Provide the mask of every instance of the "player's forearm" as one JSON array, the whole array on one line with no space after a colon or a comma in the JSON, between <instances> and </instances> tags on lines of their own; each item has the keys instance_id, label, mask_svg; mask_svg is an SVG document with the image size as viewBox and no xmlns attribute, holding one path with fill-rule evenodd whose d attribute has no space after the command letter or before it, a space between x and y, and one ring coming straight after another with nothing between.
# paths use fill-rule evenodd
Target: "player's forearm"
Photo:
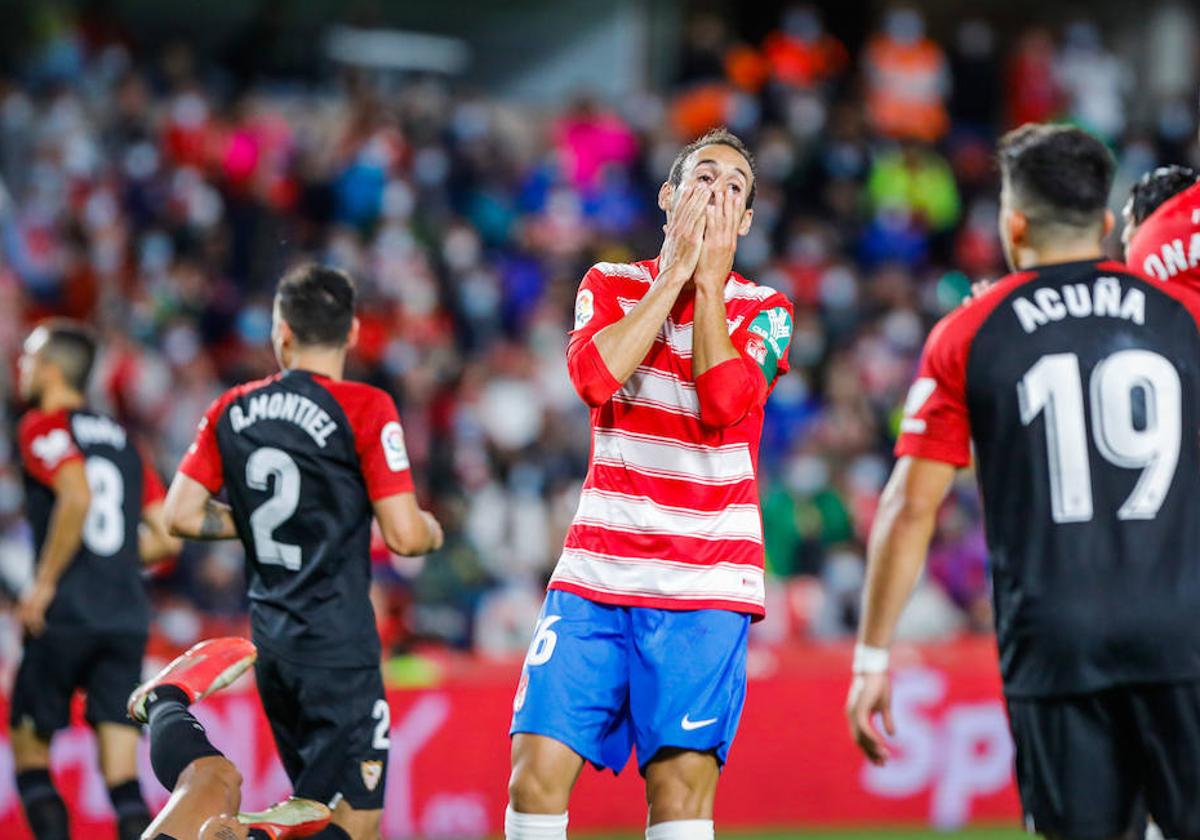
<instances>
[{"instance_id":1,"label":"player's forearm","mask_svg":"<svg viewBox=\"0 0 1200 840\"><path fill-rule=\"evenodd\" d=\"M82 545L82 536L91 498L62 495L57 498L48 526L47 537L40 555L34 585L55 588Z\"/></svg>"},{"instance_id":2,"label":"player's forearm","mask_svg":"<svg viewBox=\"0 0 1200 840\"><path fill-rule=\"evenodd\" d=\"M230 507L212 498L208 498L201 504L186 510L174 509L168 515L168 529L171 536L188 540L205 541L231 539L238 537Z\"/></svg>"},{"instance_id":3,"label":"player's forearm","mask_svg":"<svg viewBox=\"0 0 1200 840\"><path fill-rule=\"evenodd\" d=\"M694 313L692 360L693 378L697 378L709 370L724 362L740 358L730 339L723 290L698 287L696 294Z\"/></svg>"},{"instance_id":4,"label":"player's forearm","mask_svg":"<svg viewBox=\"0 0 1200 840\"><path fill-rule=\"evenodd\" d=\"M682 277L680 272L669 269L660 274L648 292L628 314L598 332L592 339L607 368L617 382L623 384L633 373L649 352L688 278Z\"/></svg>"},{"instance_id":5,"label":"player's forearm","mask_svg":"<svg viewBox=\"0 0 1200 840\"><path fill-rule=\"evenodd\" d=\"M875 648L887 648L891 643L894 631L904 607L912 593L923 570L940 500L936 503L914 499L905 495L904 488L898 487L894 476L883 494L869 541L867 569L858 639L860 643Z\"/></svg>"},{"instance_id":6,"label":"player's forearm","mask_svg":"<svg viewBox=\"0 0 1200 840\"><path fill-rule=\"evenodd\" d=\"M139 527L139 552L142 562L148 565L178 553L182 547L182 542L171 535L167 527L162 504L156 503L144 509L142 522Z\"/></svg>"}]
</instances>

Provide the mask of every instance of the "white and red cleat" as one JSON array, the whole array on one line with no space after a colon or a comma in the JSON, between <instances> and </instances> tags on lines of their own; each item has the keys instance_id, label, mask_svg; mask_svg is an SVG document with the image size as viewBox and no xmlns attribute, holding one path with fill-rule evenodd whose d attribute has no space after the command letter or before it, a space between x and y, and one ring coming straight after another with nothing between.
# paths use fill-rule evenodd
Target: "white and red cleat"
<instances>
[{"instance_id":1,"label":"white and red cleat","mask_svg":"<svg viewBox=\"0 0 1200 840\"><path fill-rule=\"evenodd\" d=\"M272 840L293 840L310 836L324 829L331 820L332 812L325 804L312 800L292 797L274 805L261 812L239 813L237 819L241 824L264 833Z\"/></svg>"},{"instance_id":2,"label":"white and red cleat","mask_svg":"<svg viewBox=\"0 0 1200 840\"><path fill-rule=\"evenodd\" d=\"M257 653L255 646L249 640L238 637L225 637L202 641L179 656L153 677L138 687L130 696L127 707L130 718L141 723L147 722L146 707L147 696L156 688L170 684L188 695L189 703L194 703L231 684L254 663Z\"/></svg>"}]
</instances>

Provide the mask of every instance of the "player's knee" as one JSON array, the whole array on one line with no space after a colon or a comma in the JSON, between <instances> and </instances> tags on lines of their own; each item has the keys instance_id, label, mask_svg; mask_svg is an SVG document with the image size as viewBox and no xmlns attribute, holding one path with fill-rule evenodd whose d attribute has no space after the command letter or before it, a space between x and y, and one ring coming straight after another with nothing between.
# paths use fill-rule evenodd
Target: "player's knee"
<instances>
[{"instance_id":1,"label":"player's knee","mask_svg":"<svg viewBox=\"0 0 1200 840\"><path fill-rule=\"evenodd\" d=\"M652 766L647 774L646 793L652 823L679 820L711 819L716 785L715 770L705 762L675 761L668 765Z\"/></svg>"},{"instance_id":2,"label":"player's knee","mask_svg":"<svg viewBox=\"0 0 1200 840\"><path fill-rule=\"evenodd\" d=\"M570 787L545 768L532 761L518 763L513 769L509 782L509 796L510 804L514 811L527 814L559 814L567 809Z\"/></svg>"},{"instance_id":3,"label":"player's knee","mask_svg":"<svg viewBox=\"0 0 1200 840\"><path fill-rule=\"evenodd\" d=\"M228 793L239 793L243 779L241 774L233 763L222 756L208 756L192 762L180 775L176 787L198 785L216 787Z\"/></svg>"}]
</instances>

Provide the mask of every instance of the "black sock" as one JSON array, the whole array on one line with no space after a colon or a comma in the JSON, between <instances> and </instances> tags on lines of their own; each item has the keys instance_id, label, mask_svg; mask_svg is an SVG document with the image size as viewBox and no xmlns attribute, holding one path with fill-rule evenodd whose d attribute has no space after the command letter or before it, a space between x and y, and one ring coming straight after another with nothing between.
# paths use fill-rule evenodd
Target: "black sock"
<instances>
[{"instance_id":1,"label":"black sock","mask_svg":"<svg viewBox=\"0 0 1200 840\"><path fill-rule=\"evenodd\" d=\"M181 774L192 762L205 757L223 755L210 742L202 725L188 710L186 694L173 686L164 686L152 691L147 706L150 743L150 756L152 767L160 783L169 790L173 790Z\"/></svg>"},{"instance_id":2,"label":"black sock","mask_svg":"<svg viewBox=\"0 0 1200 840\"><path fill-rule=\"evenodd\" d=\"M310 840L352 840L349 834L342 828L336 824L330 823L326 828L315 834L310 836Z\"/></svg>"},{"instance_id":3,"label":"black sock","mask_svg":"<svg viewBox=\"0 0 1200 840\"><path fill-rule=\"evenodd\" d=\"M138 840L149 826L152 818L141 793L137 779L132 779L109 788L110 799L116 815L118 832L118 840Z\"/></svg>"},{"instance_id":4,"label":"black sock","mask_svg":"<svg viewBox=\"0 0 1200 840\"><path fill-rule=\"evenodd\" d=\"M69 840L69 821L66 806L54 785L48 770L38 769L17 773L17 786L26 816L35 840Z\"/></svg>"}]
</instances>

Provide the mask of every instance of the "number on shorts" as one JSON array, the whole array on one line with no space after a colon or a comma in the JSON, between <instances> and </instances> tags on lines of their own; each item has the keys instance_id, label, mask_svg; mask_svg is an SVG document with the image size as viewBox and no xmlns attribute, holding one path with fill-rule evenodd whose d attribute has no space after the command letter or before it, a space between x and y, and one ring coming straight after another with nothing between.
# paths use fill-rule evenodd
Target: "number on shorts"
<instances>
[{"instance_id":1,"label":"number on shorts","mask_svg":"<svg viewBox=\"0 0 1200 840\"><path fill-rule=\"evenodd\" d=\"M539 621L535 628L535 632L526 657L526 665L535 666L544 664L550 660L554 652L557 642L557 634L550 628L562 618L557 615L549 615Z\"/></svg>"},{"instance_id":2,"label":"number on shorts","mask_svg":"<svg viewBox=\"0 0 1200 840\"><path fill-rule=\"evenodd\" d=\"M250 519L258 562L264 565L280 565L291 571L299 571L302 561L301 546L277 542L273 537L274 531L294 514L298 506L300 495L300 473L295 461L284 451L271 447L263 447L254 451L246 462L246 483L252 489L273 492L271 496L251 514ZM273 489L268 482L273 476L274 482Z\"/></svg>"},{"instance_id":3,"label":"number on shorts","mask_svg":"<svg viewBox=\"0 0 1200 840\"><path fill-rule=\"evenodd\" d=\"M82 537L85 545L92 554L106 557L114 555L123 547L125 540L125 519L123 509L125 490L122 474L114 463L107 458L92 456L85 461L85 472L91 495L91 499L84 525Z\"/></svg>"},{"instance_id":4,"label":"number on shorts","mask_svg":"<svg viewBox=\"0 0 1200 840\"><path fill-rule=\"evenodd\" d=\"M379 699L375 703L371 717L377 721L374 732L372 743L372 748L376 750L390 750L390 709L386 699Z\"/></svg>"}]
</instances>

